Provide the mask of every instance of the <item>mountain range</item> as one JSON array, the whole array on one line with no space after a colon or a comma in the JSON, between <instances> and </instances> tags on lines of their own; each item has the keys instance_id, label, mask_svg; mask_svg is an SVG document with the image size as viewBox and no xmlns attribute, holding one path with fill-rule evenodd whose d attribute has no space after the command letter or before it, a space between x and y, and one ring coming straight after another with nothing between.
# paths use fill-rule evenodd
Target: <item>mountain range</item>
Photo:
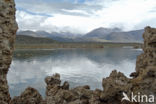
<instances>
[{"instance_id":1,"label":"mountain range","mask_svg":"<svg viewBox=\"0 0 156 104\"><path fill-rule=\"evenodd\" d=\"M51 32L41 31L36 31L36 32L28 30L29 31L19 31L18 30L17 35L23 35L35 37L50 38L56 41L63 42L114 42L127 43L131 43L136 42L134 43L140 42L138 43L143 42L143 40L142 35L144 31L143 29L139 30L127 31L122 31L121 29L117 28L105 28L102 27L95 29L86 34L75 34L68 32L53 32L49 33Z\"/></svg>"}]
</instances>

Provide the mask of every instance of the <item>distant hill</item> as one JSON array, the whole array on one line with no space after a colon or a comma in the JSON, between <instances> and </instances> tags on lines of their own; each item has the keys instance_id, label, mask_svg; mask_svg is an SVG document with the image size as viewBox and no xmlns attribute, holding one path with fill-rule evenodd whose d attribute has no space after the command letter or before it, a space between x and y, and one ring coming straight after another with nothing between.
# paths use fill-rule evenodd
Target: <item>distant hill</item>
<instances>
[{"instance_id":1,"label":"distant hill","mask_svg":"<svg viewBox=\"0 0 156 104\"><path fill-rule=\"evenodd\" d=\"M84 37L92 37L97 38L104 37L113 32L121 32L122 30L118 28L111 28L113 29L109 28L105 28L101 27L96 29L95 29L85 35Z\"/></svg>"},{"instance_id":2,"label":"distant hill","mask_svg":"<svg viewBox=\"0 0 156 104\"><path fill-rule=\"evenodd\" d=\"M92 40L94 39L96 41L97 39L97 42L99 38L100 41L104 40L102 41L113 42L124 42L122 43L127 42L142 42L143 40L142 35L144 31L143 29L141 30L136 30L132 31L124 32L117 28L110 29L104 28L99 28L97 29L96 29L90 32L85 35L84 34L84 38Z\"/></svg>"},{"instance_id":3,"label":"distant hill","mask_svg":"<svg viewBox=\"0 0 156 104\"><path fill-rule=\"evenodd\" d=\"M105 37L102 38L105 39L109 41L118 42L143 42L142 33L143 35L144 30L142 29L143 30L138 30L126 32L115 32L111 33Z\"/></svg>"},{"instance_id":4,"label":"distant hill","mask_svg":"<svg viewBox=\"0 0 156 104\"><path fill-rule=\"evenodd\" d=\"M16 44L45 44L56 43L56 41L48 38L40 37L35 37L23 35L16 35Z\"/></svg>"}]
</instances>

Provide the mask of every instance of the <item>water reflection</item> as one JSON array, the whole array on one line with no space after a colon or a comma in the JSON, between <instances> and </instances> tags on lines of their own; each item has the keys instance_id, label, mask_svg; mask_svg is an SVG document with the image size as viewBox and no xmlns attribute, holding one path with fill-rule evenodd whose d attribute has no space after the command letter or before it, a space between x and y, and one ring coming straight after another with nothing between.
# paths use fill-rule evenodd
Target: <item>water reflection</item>
<instances>
[{"instance_id":1,"label":"water reflection","mask_svg":"<svg viewBox=\"0 0 156 104\"><path fill-rule=\"evenodd\" d=\"M107 48L105 49L69 49L47 50L17 50L15 53L13 61L10 70L8 74L8 80L10 88L10 92L12 96L16 96L20 94L26 87L30 86L35 88L39 90L42 95L44 95L45 90L45 86L44 79L47 75L51 75L55 73L60 73L62 81L67 81L70 83L71 87L74 87L80 85L86 85L86 84L90 85L92 89L98 88L102 88L101 83L103 77L107 77L113 69L117 69L117 70L122 72L128 76L129 74L135 70L135 66L136 56L142 52L143 51L131 49L117 48Z\"/></svg>"}]
</instances>

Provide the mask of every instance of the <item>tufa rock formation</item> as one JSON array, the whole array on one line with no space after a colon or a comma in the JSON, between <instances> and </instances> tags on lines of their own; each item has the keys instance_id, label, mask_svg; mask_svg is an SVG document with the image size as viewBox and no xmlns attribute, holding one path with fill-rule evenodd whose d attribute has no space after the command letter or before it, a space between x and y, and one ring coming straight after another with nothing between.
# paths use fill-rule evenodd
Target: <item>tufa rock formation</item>
<instances>
[{"instance_id":1,"label":"tufa rock formation","mask_svg":"<svg viewBox=\"0 0 156 104\"><path fill-rule=\"evenodd\" d=\"M16 97L9 103L12 104L39 104L43 103L42 97L36 89L29 87L18 97Z\"/></svg>"},{"instance_id":2,"label":"tufa rock formation","mask_svg":"<svg viewBox=\"0 0 156 104\"><path fill-rule=\"evenodd\" d=\"M65 82L62 87L60 84L61 83L60 76L59 74L55 74L55 75L51 77L47 77L45 80L46 84L47 84L46 95L46 100L47 104L89 104L89 100L90 100L93 94L93 90L92 92L89 88L89 86L85 86L79 87L69 90L69 86L68 82Z\"/></svg>"},{"instance_id":3,"label":"tufa rock formation","mask_svg":"<svg viewBox=\"0 0 156 104\"><path fill-rule=\"evenodd\" d=\"M13 0L0 0L0 104L8 104L10 100L11 99L8 91L7 78L7 74L9 67L11 63L12 58L12 54L14 46L15 34L16 34L17 26L15 19L15 5Z\"/></svg>"},{"instance_id":4,"label":"tufa rock formation","mask_svg":"<svg viewBox=\"0 0 156 104\"><path fill-rule=\"evenodd\" d=\"M143 53L139 56L138 56L136 64L136 75L134 79L132 79L133 91L136 92L140 92L147 95L151 95L151 94L156 96L156 30L155 28L147 27L146 26L145 31L143 35L144 41L143 49L144 53Z\"/></svg>"},{"instance_id":5,"label":"tufa rock formation","mask_svg":"<svg viewBox=\"0 0 156 104\"><path fill-rule=\"evenodd\" d=\"M90 88L88 85L82 86L77 87L72 89L69 89L69 82L64 82L62 86L61 84L60 75L58 74L45 78L45 81L47 85L46 91L46 95L45 99L43 99L37 90L33 88L29 87L19 96L15 97L11 100L8 89L7 81L6 77L12 58L12 54L14 47L15 34L17 29L17 25L15 19L15 5L13 0L0 0L0 56L0 104L140 104L149 104L149 103L134 101L135 102L130 101L122 100L123 96L123 92L128 94L126 95L130 97L131 93L134 92L134 94L141 93L141 94L152 95L156 96L156 29L150 27L146 27L143 35L144 41L143 49L144 53L143 53L139 56L138 56L136 64L136 72L132 73L131 75L132 79L128 78L122 73L115 70L111 73L109 77L103 79L102 83L103 89L103 90L98 89L94 90L90 90Z\"/></svg>"}]
</instances>

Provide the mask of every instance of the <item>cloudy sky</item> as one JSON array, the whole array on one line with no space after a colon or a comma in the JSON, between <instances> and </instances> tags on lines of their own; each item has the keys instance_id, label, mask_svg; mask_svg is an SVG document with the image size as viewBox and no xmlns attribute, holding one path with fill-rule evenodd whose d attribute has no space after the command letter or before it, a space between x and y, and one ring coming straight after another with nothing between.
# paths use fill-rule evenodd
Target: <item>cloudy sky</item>
<instances>
[{"instance_id":1,"label":"cloudy sky","mask_svg":"<svg viewBox=\"0 0 156 104\"><path fill-rule=\"evenodd\" d=\"M16 16L20 31L21 30L44 30L50 32L63 32L82 33L86 33L94 29L99 27L103 27L110 28L117 27L121 28L126 31L136 29L141 29L148 25L155 27L156 27L156 0L15 0L17 9Z\"/></svg>"}]
</instances>

